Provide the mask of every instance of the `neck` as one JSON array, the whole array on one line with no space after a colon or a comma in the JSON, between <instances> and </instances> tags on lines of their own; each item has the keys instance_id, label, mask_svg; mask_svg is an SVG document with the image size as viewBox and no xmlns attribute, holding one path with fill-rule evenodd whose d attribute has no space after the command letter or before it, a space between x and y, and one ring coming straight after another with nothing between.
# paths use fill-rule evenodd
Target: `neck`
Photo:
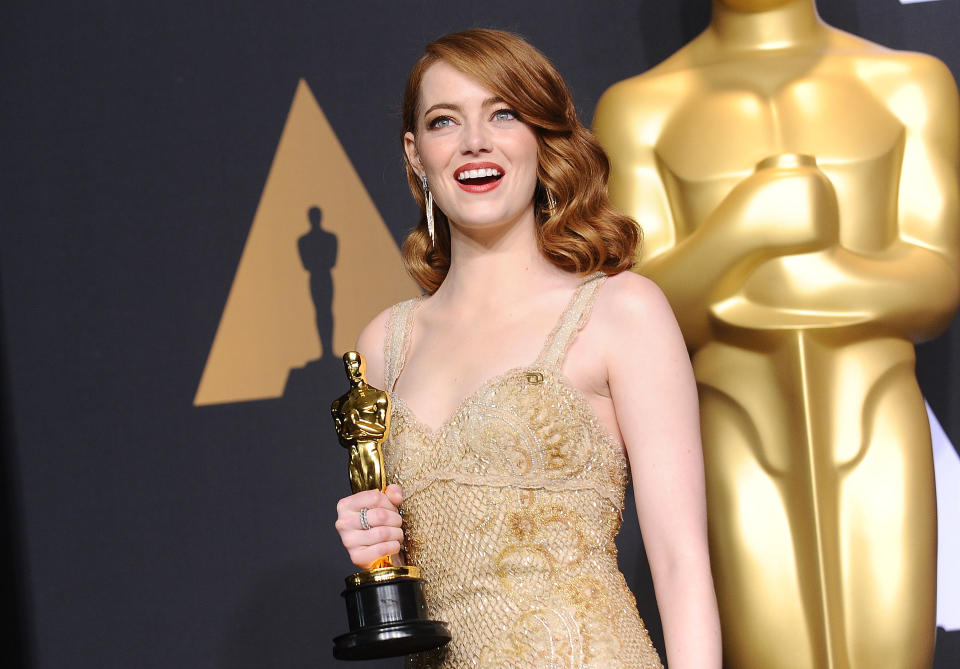
<instances>
[{"instance_id":1,"label":"neck","mask_svg":"<svg viewBox=\"0 0 960 669\"><path fill-rule=\"evenodd\" d=\"M791 0L771 9L754 11L733 9L726 0L713 0L713 13L710 28L720 43L731 49L770 50L806 46L816 43L824 37L826 26L819 17L813 0Z\"/></svg>"},{"instance_id":2,"label":"neck","mask_svg":"<svg viewBox=\"0 0 960 669\"><path fill-rule=\"evenodd\" d=\"M544 280L565 273L549 262L538 250L535 235L535 222L532 207L517 220L491 229L466 229L454 224L450 225L451 239L451 264L447 275L434 296L441 302L463 306L469 305L470 311L502 310L504 305L514 304L542 284Z\"/></svg>"}]
</instances>

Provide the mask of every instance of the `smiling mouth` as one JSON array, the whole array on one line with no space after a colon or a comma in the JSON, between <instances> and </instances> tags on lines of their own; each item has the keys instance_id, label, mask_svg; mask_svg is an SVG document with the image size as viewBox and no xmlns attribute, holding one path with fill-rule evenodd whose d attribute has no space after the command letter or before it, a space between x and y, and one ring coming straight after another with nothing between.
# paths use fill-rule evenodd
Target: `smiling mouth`
<instances>
[{"instance_id":1,"label":"smiling mouth","mask_svg":"<svg viewBox=\"0 0 960 669\"><path fill-rule=\"evenodd\" d=\"M503 175L499 170L492 168L463 170L457 176L457 181L461 184L465 185L480 186L491 184L502 179Z\"/></svg>"},{"instance_id":2,"label":"smiling mouth","mask_svg":"<svg viewBox=\"0 0 960 669\"><path fill-rule=\"evenodd\" d=\"M476 193L484 193L496 188L504 177L504 169L494 163L468 163L457 170L454 176L459 187L467 192Z\"/></svg>"}]
</instances>

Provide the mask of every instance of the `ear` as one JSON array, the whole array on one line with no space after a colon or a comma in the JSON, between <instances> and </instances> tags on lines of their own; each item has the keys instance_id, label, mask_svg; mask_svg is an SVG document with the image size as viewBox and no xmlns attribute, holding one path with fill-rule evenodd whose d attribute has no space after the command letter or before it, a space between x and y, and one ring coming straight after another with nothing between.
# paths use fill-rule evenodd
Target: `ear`
<instances>
[{"instance_id":1,"label":"ear","mask_svg":"<svg viewBox=\"0 0 960 669\"><path fill-rule=\"evenodd\" d=\"M416 144L415 138L413 133L408 131L404 135L404 149L407 160L410 165L418 175L424 174L424 170Z\"/></svg>"}]
</instances>

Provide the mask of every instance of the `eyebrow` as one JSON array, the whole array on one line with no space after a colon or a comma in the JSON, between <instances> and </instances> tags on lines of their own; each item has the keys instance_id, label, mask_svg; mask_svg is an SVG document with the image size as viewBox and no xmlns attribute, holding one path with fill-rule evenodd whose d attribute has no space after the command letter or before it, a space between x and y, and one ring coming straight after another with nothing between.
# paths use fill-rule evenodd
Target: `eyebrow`
<instances>
[{"instance_id":1,"label":"eyebrow","mask_svg":"<svg viewBox=\"0 0 960 669\"><path fill-rule=\"evenodd\" d=\"M448 109L459 112L462 112L462 107L455 103L442 102L433 105L423 112L423 116L425 117L434 110L441 109ZM490 97L483 101L482 106L486 107L505 102L504 98L498 97Z\"/></svg>"}]
</instances>

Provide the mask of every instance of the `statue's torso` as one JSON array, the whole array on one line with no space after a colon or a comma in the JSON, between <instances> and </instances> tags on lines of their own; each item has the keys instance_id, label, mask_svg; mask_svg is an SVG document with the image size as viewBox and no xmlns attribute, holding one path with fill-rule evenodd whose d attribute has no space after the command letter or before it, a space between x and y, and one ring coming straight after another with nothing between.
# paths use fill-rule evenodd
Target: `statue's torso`
<instances>
[{"instance_id":1,"label":"statue's torso","mask_svg":"<svg viewBox=\"0 0 960 669\"><path fill-rule=\"evenodd\" d=\"M835 237L817 250L775 256L746 273L747 278L716 277L717 283L731 282L710 307L715 337L694 356L696 373L710 411L720 396L732 399L758 432L758 456L776 469L786 465L791 441L783 436L805 432L800 416L815 412L817 422L835 428L821 431L822 447L833 453L836 462L851 461L864 446L863 433L874 421L869 397L890 392L917 394L913 375L896 373L913 365L913 345L870 326L883 306L866 304L858 311L836 309L829 291L807 290L818 282L841 284L844 265L858 255L882 251L898 234L898 192L906 132L904 125L878 91L874 81L896 74L902 66L886 55L827 54L815 56L800 55L729 61L666 75L679 92L654 146L679 238L690 235L714 213L732 189L753 173L758 162L772 155L811 154L834 189L837 214ZM741 230L743 245L763 244L764 230L753 227ZM804 409L805 393L814 385L821 401ZM776 215L766 225L779 225ZM858 422L842 418L860 415ZM899 94L909 96L909 86Z\"/></svg>"},{"instance_id":2,"label":"statue's torso","mask_svg":"<svg viewBox=\"0 0 960 669\"><path fill-rule=\"evenodd\" d=\"M835 187L840 208L840 244L854 251L875 251L890 241L896 226L896 199L905 128L859 71L867 68L875 76L892 66L885 62L829 55L817 58L798 56L771 57L760 61L725 62L695 70L685 70L669 74L659 86L675 88L679 93L654 145L665 186L670 194L675 224L682 235L692 233L713 212L733 187L753 171L756 164L765 157L791 153L812 155ZM878 198L876 193L889 193L890 197Z\"/></svg>"},{"instance_id":3,"label":"statue's torso","mask_svg":"<svg viewBox=\"0 0 960 669\"><path fill-rule=\"evenodd\" d=\"M338 431L342 440L347 439L355 442L372 441L381 438L385 435L387 428L385 417L386 411L389 405L389 398L386 392L365 384L352 388L350 392L339 398L334 411L339 416Z\"/></svg>"}]
</instances>

